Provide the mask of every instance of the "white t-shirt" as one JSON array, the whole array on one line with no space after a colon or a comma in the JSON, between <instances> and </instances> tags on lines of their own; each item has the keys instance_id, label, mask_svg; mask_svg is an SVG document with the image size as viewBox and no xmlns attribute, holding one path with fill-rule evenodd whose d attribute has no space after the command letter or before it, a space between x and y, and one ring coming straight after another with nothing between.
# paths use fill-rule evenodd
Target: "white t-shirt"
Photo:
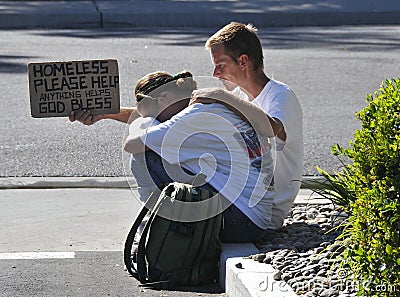
<instances>
[{"instance_id":1,"label":"white t-shirt","mask_svg":"<svg viewBox=\"0 0 400 297\"><path fill-rule=\"evenodd\" d=\"M296 95L286 84L274 80L270 80L258 96L251 102L261 108L271 117L279 119L283 124L286 134L286 142L275 136L276 151L273 155L276 159L276 167L274 173L275 188L276 196L273 207L272 214L272 220L269 226L271 228L277 228L281 227L298 193L301 184L304 162L303 134L302 121L302 111L300 103ZM236 92L240 97L249 99L244 92Z\"/></svg>"},{"instance_id":2,"label":"white t-shirt","mask_svg":"<svg viewBox=\"0 0 400 297\"><path fill-rule=\"evenodd\" d=\"M167 121L147 129L146 133L141 136L141 140L150 148L171 164L178 164L195 174L202 172L207 176L207 182L226 198L233 203L260 228L266 229L270 223L272 206L275 195L272 183L273 167L270 145L266 143L260 144L252 127L230 110L221 104L193 104Z\"/></svg>"}]
</instances>

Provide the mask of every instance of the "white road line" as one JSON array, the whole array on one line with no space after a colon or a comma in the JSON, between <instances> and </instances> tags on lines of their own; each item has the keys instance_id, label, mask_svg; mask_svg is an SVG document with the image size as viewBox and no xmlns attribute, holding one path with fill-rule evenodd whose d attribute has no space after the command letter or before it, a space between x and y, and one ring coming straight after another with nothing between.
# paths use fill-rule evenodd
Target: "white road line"
<instances>
[{"instance_id":1,"label":"white road line","mask_svg":"<svg viewBox=\"0 0 400 297\"><path fill-rule=\"evenodd\" d=\"M24 260L43 259L70 259L75 258L75 252L17 252L13 253L0 253L0 260Z\"/></svg>"}]
</instances>

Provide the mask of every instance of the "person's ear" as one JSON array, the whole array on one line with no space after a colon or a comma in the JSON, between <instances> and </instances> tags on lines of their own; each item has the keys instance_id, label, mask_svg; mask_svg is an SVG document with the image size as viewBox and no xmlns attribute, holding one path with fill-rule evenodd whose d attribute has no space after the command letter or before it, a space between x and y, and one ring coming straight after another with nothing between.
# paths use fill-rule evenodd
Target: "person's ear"
<instances>
[{"instance_id":1,"label":"person's ear","mask_svg":"<svg viewBox=\"0 0 400 297\"><path fill-rule=\"evenodd\" d=\"M249 58L247 54L243 54L241 55L240 55L238 59L238 63L241 68L246 68L244 67L248 66L249 62Z\"/></svg>"}]
</instances>

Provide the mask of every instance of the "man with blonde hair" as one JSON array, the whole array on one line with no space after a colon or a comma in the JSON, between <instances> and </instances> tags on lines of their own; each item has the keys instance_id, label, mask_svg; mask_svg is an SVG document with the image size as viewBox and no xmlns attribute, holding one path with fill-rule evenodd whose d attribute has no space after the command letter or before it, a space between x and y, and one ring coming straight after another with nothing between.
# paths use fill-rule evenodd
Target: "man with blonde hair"
<instances>
[{"instance_id":1,"label":"man with blonde hair","mask_svg":"<svg viewBox=\"0 0 400 297\"><path fill-rule=\"evenodd\" d=\"M213 76L238 86L232 90L237 96L231 97L230 102L225 102L225 104L239 111L263 136L274 137L276 145L276 166L274 174L276 196L272 212L272 220L269 228L280 228L291 207L300 187L303 169L304 156L303 147L302 112L300 103L294 92L286 84L269 78L264 71L262 46L255 27L250 24L245 24L233 22L222 28L209 38L204 46L209 50L214 65Z\"/></svg>"}]
</instances>

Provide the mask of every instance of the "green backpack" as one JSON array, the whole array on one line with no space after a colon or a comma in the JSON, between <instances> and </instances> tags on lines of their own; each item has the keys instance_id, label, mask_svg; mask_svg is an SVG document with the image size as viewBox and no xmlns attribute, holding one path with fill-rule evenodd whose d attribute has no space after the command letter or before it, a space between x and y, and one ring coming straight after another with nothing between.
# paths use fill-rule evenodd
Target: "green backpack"
<instances>
[{"instance_id":1,"label":"green backpack","mask_svg":"<svg viewBox=\"0 0 400 297\"><path fill-rule=\"evenodd\" d=\"M160 289L170 289L182 286L202 285L211 283L217 278L219 257L221 251L219 237L222 220L222 202L218 194L186 184L175 182L169 184L164 188L159 196L151 196L135 221L126 239L124 253L124 262L129 273L139 280L141 284ZM152 209L150 217L144 228L136 251L132 253L134 238L141 223L150 208ZM184 218L176 220L169 218ZM199 203L197 208L195 202ZM189 205L189 209L184 208Z\"/></svg>"}]
</instances>

